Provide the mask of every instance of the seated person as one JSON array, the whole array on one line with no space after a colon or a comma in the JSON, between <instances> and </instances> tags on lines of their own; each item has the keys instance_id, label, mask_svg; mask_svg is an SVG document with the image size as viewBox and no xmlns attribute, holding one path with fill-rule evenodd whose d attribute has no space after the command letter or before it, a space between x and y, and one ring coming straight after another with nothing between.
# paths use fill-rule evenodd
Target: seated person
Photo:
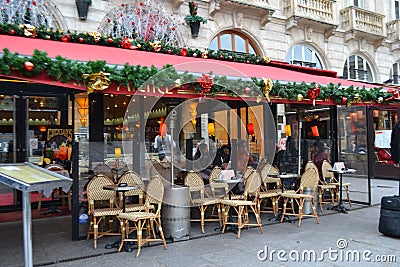
<instances>
[{"instance_id":1,"label":"seated person","mask_svg":"<svg viewBox=\"0 0 400 267\"><path fill-rule=\"evenodd\" d=\"M317 167L319 172L321 173L322 171L322 164L324 160L328 160L328 148L326 147L321 147L319 151L314 158L313 162Z\"/></svg>"},{"instance_id":2,"label":"seated person","mask_svg":"<svg viewBox=\"0 0 400 267\"><path fill-rule=\"evenodd\" d=\"M254 160L252 156L249 154L245 140L241 140L238 142L237 151L237 171L243 173L247 166L252 165L254 164Z\"/></svg>"},{"instance_id":3,"label":"seated person","mask_svg":"<svg viewBox=\"0 0 400 267\"><path fill-rule=\"evenodd\" d=\"M351 139L349 146L347 148L347 152L352 153L359 154L360 151L358 146L353 139L352 141Z\"/></svg>"},{"instance_id":4,"label":"seated person","mask_svg":"<svg viewBox=\"0 0 400 267\"><path fill-rule=\"evenodd\" d=\"M202 142L199 146L198 150L195 155L194 160L194 168L199 172L203 179L207 180L207 183L210 174L213 168L213 164L214 158L210 152L209 152L207 144L203 143Z\"/></svg>"}]
</instances>

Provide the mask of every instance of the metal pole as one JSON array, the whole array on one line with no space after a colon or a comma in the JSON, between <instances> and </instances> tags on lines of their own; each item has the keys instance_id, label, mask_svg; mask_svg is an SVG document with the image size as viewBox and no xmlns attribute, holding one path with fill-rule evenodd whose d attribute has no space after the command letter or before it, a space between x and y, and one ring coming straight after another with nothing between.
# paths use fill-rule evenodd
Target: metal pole
<instances>
[{"instance_id":1,"label":"metal pole","mask_svg":"<svg viewBox=\"0 0 400 267\"><path fill-rule=\"evenodd\" d=\"M298 175L302 174L301 173L301 139L302 125L302 121L299 121L298 139Z\"/></svg>"},{"instance_id":2,"label":"metal pole","mask_svg":"<svg viewBox=\"0 0 400 267\"><path fill-rule=\"evenodd\" d=\"M174 132L173 130L175 126L175 120L177 113L174 109L171 113L170 126L171 144L170 143L171 151L171 183L173 187L174 185L174 137Z\"/></svg>"},{"instance_id":3,"label":"metal pole","mask_svg":"<svg viewBox=\"0 0 400 267\"><path fill-rule=\"evenodd\" d=\"M22 191L23 205L23 227L24 249L24 266L27 267L32 267L33 265L32 244L32 235L31 214L31 209L30 192Z\"/></svg>"}]
</instances>

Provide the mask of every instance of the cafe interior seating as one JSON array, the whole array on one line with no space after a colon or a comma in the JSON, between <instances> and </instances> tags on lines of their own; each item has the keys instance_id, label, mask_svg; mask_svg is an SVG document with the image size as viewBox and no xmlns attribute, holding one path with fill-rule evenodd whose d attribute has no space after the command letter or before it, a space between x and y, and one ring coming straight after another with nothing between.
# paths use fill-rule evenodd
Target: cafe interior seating
<instances>
[{"instance_id":1,"label":"cafe interior seating","mask_svg":"<svg viewBox=\"0 0 400 267\"><path fill-rule=\"evenodd\" d=\"M319 176L317 172L316 172L314 168L309 168L303 173L301 177L300 186L294 193L289 191L281 193L281 197L283 197L283 209L281 219L281 223L285 219L285 215L291 215L299 217L298 227L300 228L303 217L307 216L308 217L315 217L318 224L319 224L318 216L315 205L315 192L316 192L319 180ZM312 214L304 214L303 211L304 207L304 203L307 198L311 201ZM291 212L287 212L287 204L289 200L293 203L296 202L298 208L298 212L296 212L296 209L291 208ZM311 194L305 194L304 191L305 188L311 188Z\"/></svg>"},{"instance_id":2,"label":"cafe interior seating","mask_svg":"<svg viewBox=\"0 0 400 267\"><path fill-rule=\"evenodd\" d=\"M326 161L324 169L324 162L323 164L322 171L322 175L326 177L330 177L331 179L331 184L336 186L336 193L337 191L336 197L336 201L339 202L340 183L333 174L333 173L328 171L328 169L332 169L332 167L330 163ZM342 182L342 187L345 189L346 193L346 198L341 198L344 200L348 201L348 202L351 208L352 204L350 199L350 195L349 188L351 185L351 183L349 182Z\"/></svg>"},{"instance_id":3,"label":"cafe interior seating","mask_svg":"<svg viewBox=\"0 0 400 267\"><path fill-rule=\"evenodd\" d=\"M67 200L69 210L71 210L72 206L72 192L70 189L67 193L62 190L62 188L58 188L53 190L53 198L56 199L60 199L63 207L65 204L65 200ZM45 169L63 175L67 177L70 177L68 172L62 165L58 164L49 164L45 166ZM44 192L40 190L40 194L38 204L38 209L40 212L42 203Z\"/></svg>"},{"instance_id":4,"label":"cafe interior seating","mask_svg":"<svg viewBox=\"0 0 400 267\"><path fill-rule=\"evenodd\" d=\"M185 178L185 185L189 187L189 193L190 201L193 207L194 208L198 208L200 212L200 219L191 218L191 221L197 222L200 221L201 223L201 230L204 235L204 226L205 222L214 221L218 221L222 227L222 219L220 199L210 196L206 191L203 179L199 173L194 171L189 171ZM209 207L212 209L215 207L218 211L218 217L217 219L210 217L206 219L206 212Z\"/></svg>"},{"instance_id":5,"label":"cafe interior seating","mask_svg":"<svg viewBox=\"0 0 400 267\"><path fill-rule=\"evenodd\" d=\"M221 200L225 214L224 219L224 225L222 231L224 233L227 225L237 225L238 231L237 238L240 238L242 228L246 226L258 226L263 235L262 222L261 224L260 212L258 208L258 195L261 184L261 178L259 173L254 169L253 172L248 176L243 195L243 199L239 200L233 200L225 199ZM254 213L256 221L255 223L249 220L249 212L250 210ZM235 221L231 220L229 213L232 208L237 218Z\"/></svg>"},{"instance_id":6,"label":"cafe interior seating","mask_svg":"<svg viewBox=\"0 0 400 267\"><path fill-rule=\"evenodd\" d=\"M93 170L94 175L101 174L106 176L112 179L114 179L115 174L110 166L105 163L100 163L96 165Z\"/></svg>"},{"instance_id":7,"label":"cafe interior seating","mask_svg":"<svg viewBox=\"0 0 400 267\"><path fill-rule=\"evenodd\" d=\"M107 190L103 189L104 186L111 185L115 182L110 178L106 176L101 174L97 174L91 179L87 185L88 213L90 217L90 223L87 237L87 241L93 233L94 244L94 248L97 249L97 239L107 235L120 235L120 233L115 232L113 228L113 218L117 215L122 212L122 208L115 207L115 191ZM102 221L105 221L106 217L108 218L108 228L103 224L101 229L99 229L99 226ZM103 207L103 202L108 203Z\"/></svg>"},{"instance_id":8,"label":"cafe interior seating","mask_svg":"<svg viewBox=\"0 0 400 267\"><path fill-rule=\"evenodd\" d=\"M272 206L272 211L274 215L278 215L277 214L279 210L278 203L278 199L282 192L281 186L281 182L280 178L276 177L279 173L279 170L270 164L265 164L263 168L262 168L260 172L262 183L261 189L259 195L259 206L260 212L269 212L270 210L266 202L270 199Z\"/></svg>"},{"instance_id":9,"label":"cafe interior seating","mask_svg":"<svg viewBox=\"0 0 400 267\"><path fill-rule=\"evenodd\" d=\"M137 242L138 250L136 257L139 257L142 246L147 243L158 241L162 241L165 250L167 246L164 234L162 229L161 216L161 211L164 193L164 188L162 180L159 176L154 176L149 183L147 190L147 194L145 203L145 207L144 211L120 213L118 216L121 221L121 237L122 237L120 246L118 251L121 251L125 242ZM133 231L136 231L136 238L129 238L129 234L132 232L129 223L133 223ZM158 238L155 229L155 224L158 228L160 238ZM151 213L150 209L151 205L155 207ZM145 228L146 232L145 237L142 233Z\"/></svg>"},{"instance_id":10,"label":"cafe interior seating","mask_svg":"<svg viewBox=\"0 0 400 267\"><path fill-rule=\"evenodd\" d=\"M331 183L335 181L334 173L332 172L327 171L333 167L330 164L327 160L323 160L322 166L321 171L322 171L321 176L320 183L318 186L318 200L321 211L323 211L323 209L322 204L327 203L334 205L335 200L335 196L338 196L338 187L333 183ZM330 201L325 200L324 196L326 191L330 193Z\"/></svg>"}]
</instances>

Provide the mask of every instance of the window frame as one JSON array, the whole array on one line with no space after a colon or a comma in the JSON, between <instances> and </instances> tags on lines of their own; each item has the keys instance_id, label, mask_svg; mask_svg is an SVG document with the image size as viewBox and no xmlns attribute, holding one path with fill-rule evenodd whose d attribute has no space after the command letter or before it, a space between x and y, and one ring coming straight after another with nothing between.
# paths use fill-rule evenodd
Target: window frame
<instances>
[{"instance_id":1,"label":"window frame","mask_svg":"<svg viewBox=\"0 0 400 267\"><path fill-rule=\"evenodd\" d=\"M247 53L252 54L250 51L250 47L254 50L254 54L259 55L260 55L260 51L259 50L252 40L246 35L237 31L231 30L226 30L218 33L210 42L208 48L212 49L210 46L213 41L217 38L217 49L221 51L221 36L226 35L230 35L230 38L232 50L230 51L234 52L243 53ZM246 51L245 52L241 51L236 51L235 40L235 36L238 36L245 40L245 47Z\"/></svg>"},{"instance_id":2,"label":"window frame","mask_svg":"<svg viewBox=\"0 0 400 267\"><path fill-rule=\"evenodd\" d=\"M321 57L317 51L311 47L303 44L299 44L292 46L292 47L288 52L286 55L285 60L286 61L293 65L297 65L314 68L320 69L324 69L324 66L322 62ZM296 58L295 56L295 52L296 48L300 48L301 50L301 59ZM313 61L307 61L306 58L306 49L309 49L311 52L311 60ZM319 63L320 67L317 67ZM290 59L289 57L290 54Z\"/></svg>"},{"instance_id":3,"label":"window frame","mask_svg":"<svg viewBox=\"0 0 400 267\"><path fill-rule=\"evenodd\" d=\"M374 77L371 66L367 59L360 55L354 54L353 54L348 57L347 58L344 64L343 71L343 78L345 79L359 81L369 82L373 82L374 81ZM360 74L367 78L360 79ZM354 68L351 68L351 65L354 65ZM362 63L361 69L360 67L360 63ZM371 78L369 81L369 77ZM354 60L351 59L354 58Z\"/></svg>"}]
</instances>

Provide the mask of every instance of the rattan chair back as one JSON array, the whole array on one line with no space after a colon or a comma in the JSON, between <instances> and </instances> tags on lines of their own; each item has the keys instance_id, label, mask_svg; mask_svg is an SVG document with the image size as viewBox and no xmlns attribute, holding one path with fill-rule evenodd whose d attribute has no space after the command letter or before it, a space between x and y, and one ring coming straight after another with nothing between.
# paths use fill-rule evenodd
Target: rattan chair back
<instances>
[{"instance_id":1,"label":"rattan chair back","mask_svg":"<svg viewBox=\"0 0 400 267\"><path fill-rule=\"evenodd\" d=\"M211 184L214 179L219 179L221 174L222 170L220 167L216 166L217 167L214 167L209 176L209 181Z\"/></svg>"},{"instance_id":2,"label":"rattan chair back","mask_svg":"<svg viewBox=\"0 0 400 267\"><path fill-rule=\"evenodd\" d=\"M127 171L122 175L118 181L118 184L125 183L129 186L139 185L137 186L141 187L138 189L125 192L125 196L139 196L139 198L143 199L144 182L140 175L133 171ZM120 197L122 198L122 193L120 193Z\"/></svg>"},{"instance_id":3,"label":"rattan chair back","mask_svg":"<svg viewBox=\"0 0 400 267\"><path fill-rule=\"evenodd\" d=\"M243 183L246 184L248 179L250 175L254 170L254 168L250 166L248 166L243 173Z\"/></svg>"},{"instance_id":4,"label":"rattan chair back","mask_svg":"<svg viewBox=\"0 0 400 267\"><path fill-rule=\"evenodd\" d=\"M331 180L328 182L335 182L335 180L334 173L327 170L332 169L332 165L326 160L324 160L322 164L321 171L322 169L322 178L325 183L327 183L327 178Z\"/></svg>"},{"instance_id":5,"label":"rattan chair back","mask_svg":"<svg viewBox=\"0 0 400 267\"><path fill-rule=\"evenodd\" d=\"M110 208L114 207L115 197L115 191L109 190L104 190L103 187L107 185L111 185L114 184L113 180L106 176L101 174L96 174L90 181L87 186L87 196L89 207L89 214L95 207L95 202L98 201L103 201L108 200Z\"/></svg>"},{"instance_id":6,"label":"rattan chair back","mask_svg":"<svg viewBox=\"0 0 400 267\"><path fill-rule=\"evenodd\" d=\"M259 189L261 185L261 179L260 175L257 171L253 169L253 170L249 175L246 184L245 183L244 194L245 198L247 198L249 196L257 196Z\"/></svg>"},{"instance_id":7,"label":"rattan chair back","mask_svg":"<svg viewBox=\"0 0 400 267\"><path fill-rule=\"evenodd\" d=\"M319 176L317 172L316 172L314 168L309 168L302 174L300 184L300 192L302 193L304 188L312 188L314 193L318 185L319 180Z\"/></svg>"},{"instance_id":8,"label":"rattan chair back","mask_svg":"<svg viewBox=\"0 0 400 267\"><path fill-rule=\"evenodd\" d=\"M311 168L313 168L317 173L319 172L317 166L313 162L309 160L306 164L305 169L305 171Z\"/></svg>"},{"instance_id":9,"label":"rattan chair back","mask_svg":"<svg viewBox=\"0 0 400 267\"><path fill-rule=\"evenodd\" d=\"M152 177L147 187L146 194L145 206L146 210L149 210L151 205L153 205L158 206L157 211L158 214L160 212L163 199L164 195L164 186L162 180L160 176L156 175L156 176Z\"/></svg>"},{"instance_id":10,"label":"rattan chair back","mask_svg":"<svg viewBox=\"0 0 400 267\"><path fill-rule=\"evenodd\" d=\"M264 184L265 185L269 183L276 183L278 187L279 186L281 185L281 181L280 178L272 177L270 176L272 175L279 175L279 170L275 167L268 163L264 165L265 166L261 169L261 173L260 171L262 181Z\"/></svg>"},{"instance_id":11,"label":"rattan chair back","mask_svg":"<svg viewBox=\"0 0 400 267\"><path fill-rule=\"evenodd\" d=\"M204 199L205 189L204 182L200 174L199 173L192 170L190 171L189 171L185 178L185 185L189 187L190 197L191 201L193 199L193 195L197 193L199 194L199 198L202 199Z\"/></svg>"}]
</instances>

